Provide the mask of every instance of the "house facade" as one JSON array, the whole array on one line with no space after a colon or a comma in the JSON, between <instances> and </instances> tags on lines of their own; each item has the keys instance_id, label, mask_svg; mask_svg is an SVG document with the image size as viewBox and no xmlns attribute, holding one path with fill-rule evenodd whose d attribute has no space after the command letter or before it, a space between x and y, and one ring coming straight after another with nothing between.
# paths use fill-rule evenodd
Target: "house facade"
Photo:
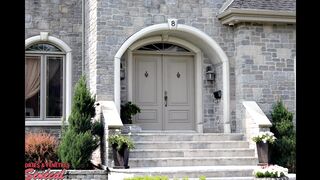
<instances>
[{"instance_id":1,"label":"house facade","mask_svg":"<svg viewBox=\"0 0 320 180\"><path fill-rule=\"evenodd\" d=\"M62 120L70 114L73 89L77 81L82 74L86 76L90 90L96 97L96 101L113 101L119 113L121 104L131 101L141 107L141 113L132 121L147 131L180 131L204 133L242 133L244 129L244 110L243 101L255 101L266 115L270 115L272 105L281 98L290 111L295 113L296 105L295 71L296 51L295 0L260 1L260 0L141 0L134 1L128 0L117 1L112 0L26 0L25 4L26 90L26 132L44 130L59 136Z\"/></svg>"}]
</instances>

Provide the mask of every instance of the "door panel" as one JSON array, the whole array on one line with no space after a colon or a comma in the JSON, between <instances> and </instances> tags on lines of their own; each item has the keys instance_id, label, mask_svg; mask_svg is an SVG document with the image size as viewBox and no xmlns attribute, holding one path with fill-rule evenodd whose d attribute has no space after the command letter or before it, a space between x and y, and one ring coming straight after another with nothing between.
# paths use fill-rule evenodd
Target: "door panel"
<instances>
[{"instance_id":1,"label":"door panel","mask_svg":"<svg viewBox=\"0 0 320 180\"><path fill-rule=\"evenodd\" d=\"M135 89L134 95L135 99L134 102L141 108L141 112L136 117L134 123L139 124L143 129L154 130L162 130L162 101L161 97L162 89L162 78L161 73L162 75L161 59L161 55L135 55L134 58L135 71L134 72L135 76L134 91Z\"/></svg>"},{"instance_id":2,"label":"door panel","mask_svg":"<svg viewBox=\"0 0 320 180\"><path fill-rule=\"evenodd\" d=\"M194 130L194 85L193 58L192 56L158 55L152 54L154 55L134 55L133 61L134 69L134 81L133 85L134 103L140 107L141 112L135 116L134 123L140 125L143 130ZM165 95L167 95L167 101L165 101Z\"/></svg>"},{"instance_id":3,"label":"door panel","mask_svg":"<svg viewBox=\"0 0 320 180\"><path fill-rule=\"evenodd\" d=\"M193 106L194 102L193 67L192 69L193 57L191 56L172 56L164 55L163 60L163 74L164 82L163 80L164 91L167 91L167 106L164 107L164 128L167 130L194 130L194 117Z\"/></svg>"}]
</instances>

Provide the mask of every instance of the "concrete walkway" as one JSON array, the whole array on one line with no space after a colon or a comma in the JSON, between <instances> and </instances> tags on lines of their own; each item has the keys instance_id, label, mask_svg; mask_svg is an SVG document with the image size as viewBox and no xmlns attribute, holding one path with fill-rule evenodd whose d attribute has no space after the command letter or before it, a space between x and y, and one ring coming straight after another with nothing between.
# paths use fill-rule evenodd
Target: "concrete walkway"
<instances>
[{"instance_id":1,"label":"concrete walkway","mask_svg":"<svg viewBox=\"0 0 320 180\"><path fill-rule=\"evenodd\" d=\"M194 175L196 174L200 176L203 175L207 177L206 180L253 180L254 178L246 173L247 175L244 177L231 176L235 174L236 176L238 171L248 171L252 172L256 166L185 166L181 167L141 167L126 169L116 169L110 168L110 174L108 175L108 179L113 180L122 180L125 178L137 176L143 176L150 175L157 176L155 175L168 176L172 180L176 178L182 179L184 177L189 177L189 180L197 180L200 178L190 178L191 176L198 177ZM218 173L223 173L229 177L214 177L214 175ZM295 174L289 174L289 180L296 180ZM185 176L181 176L181 174L185 174ZM209 177L211 173L213 176Z\"/></svg>"}]
</instances>

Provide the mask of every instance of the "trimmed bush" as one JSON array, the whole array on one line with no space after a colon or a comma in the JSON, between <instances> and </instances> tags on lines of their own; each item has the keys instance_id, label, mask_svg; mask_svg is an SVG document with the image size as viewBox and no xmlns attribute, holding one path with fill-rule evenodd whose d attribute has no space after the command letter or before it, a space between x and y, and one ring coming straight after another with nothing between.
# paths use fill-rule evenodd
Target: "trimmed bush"
<instances>
[{"instance_id":1,"label":"trimmed bush","mask_svg":"<svg viewBox=\"0 0 320 180\"><path fill-rule=\"evenodd\" d=\"M272 131L277 139L271 147L271 163L280 165L289 169L289 173L290 172L296 173L296 134L293 123L293 113L289 112L281 100L274 105L273 110L271 114L272 120L272 126L270 129L271 133Z\"/></svg>"},{"instance_id":2,"label":"trimmed bush","mask_svg":"<svg viewBox=\"0 0 320 180\"><path fill-rule=\"evenodd\" d=\"M64 130L62 134L62 138L58 150L58 155L62 162L66 162L70 164L73 169L92 169L92 165L90 161L93 152L99 145L102 126L100 122L93 122L93 118L95 115L95 99L91 95L90 91L86 88L86 81L84 76L82 76L77 83L75 88L75 92L73 98L72 110L68 120L69 124Z\"/></svg>"},{"instance_id":3,"label":"trimmed bush","mask_svg":"<svg viewBox=\"0 0 320 180\"><path fill-rule=\"evenodd\" d=\"M58 159L57 152L58 142L57 144L57 139L53 136L49 134L45 133L27 133L25 137L25 162L42 162L57 161Z\"/></svg>"}]
</instances>

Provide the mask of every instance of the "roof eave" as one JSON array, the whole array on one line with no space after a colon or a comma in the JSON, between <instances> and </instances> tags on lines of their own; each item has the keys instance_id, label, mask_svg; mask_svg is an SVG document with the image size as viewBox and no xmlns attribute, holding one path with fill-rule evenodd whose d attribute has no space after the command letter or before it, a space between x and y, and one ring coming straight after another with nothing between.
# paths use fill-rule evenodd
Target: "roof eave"
<instances>
[{"instance_id":1,"label":"roof eave","mask_svg":"<svg viewBox=\"0 0 320 180\"><path fill-rule=\"evenodd\" d=\"M251 9L241 9L229 8L217 16L220 21L225 25L233 25L242 22L254 22L273 23L296 23L296 13L293 11L281 11L271 10Z\"/></svg>"}]
</instances>

